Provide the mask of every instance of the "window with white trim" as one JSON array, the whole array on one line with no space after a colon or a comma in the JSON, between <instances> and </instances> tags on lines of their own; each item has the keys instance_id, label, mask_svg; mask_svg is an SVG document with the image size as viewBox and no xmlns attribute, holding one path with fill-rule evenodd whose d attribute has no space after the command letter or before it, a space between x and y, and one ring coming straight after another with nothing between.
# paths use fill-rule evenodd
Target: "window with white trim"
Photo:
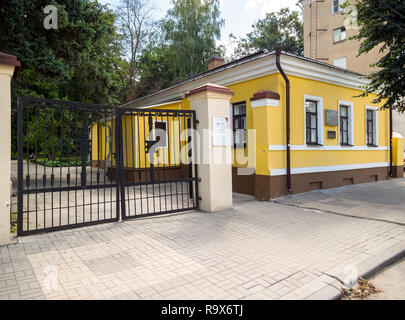
<instances>
[{"instance_id":1,"label":"window with white trim","mask_svg":"<svg viewBox=\"0 0 405 320\"><path fill-rule=\"evenodd\" d=\"M332 3L332 13L335 14L340 12L344 9L341 7L345 2L347 0L333 0Z\"/></svg>"},{"instance_id":2,"label":"window with white trim","mask_svg":"<svg viewBox=\"0 0 405 320\"><path fill-rule=\"evenodd\" d=\"M242 147L242 148L246 146L246 102L244 101L242 102L234 103L232 106L232 125L234 141L234 147Z\"/></svg>"},{"instance_id":3,"label":"window with white trim","mask_svg":"<svg viewBox=\"0 0 405 320\"><path fill-rule=\"evenodd\" d=\"M369 146L377 146L378 144L378 116L377 112L378 108L374 107L371 107L367 106L366 109L366 145Z\"/></svg>"},{"instance_id":4,"label":"window with white trim","mask_svg":"<svg viewBox=\"0 0 405 320\"><path fill-rule=\"evenodd\" d=\"M344 101L339 101L339 137L340 145L344 145L348 146L353 145L353 103Z\"/></svg>"},{"instance_id":5,"label":"window with white trim","mask_svg":"<svg viewBox=\"0 0 405 320\"><path fill-rule=\"evenodd\" d=\"M335 43L338 42L342 41L346 39L346 31L345 27L341 27L333 30L333 35L334 39L333 39Z\"/></svg>"},{"instance_id":6,"label":"window with white trim","mask_svg":"<svg viewBox=\"0 0 405 320\"><path fill-rule=\"evenodd\" d=\"M305 113L305 143L308 145L323 145L323 99L320 97L305 95L304 111Z\"/></svg>"}]
</instances>

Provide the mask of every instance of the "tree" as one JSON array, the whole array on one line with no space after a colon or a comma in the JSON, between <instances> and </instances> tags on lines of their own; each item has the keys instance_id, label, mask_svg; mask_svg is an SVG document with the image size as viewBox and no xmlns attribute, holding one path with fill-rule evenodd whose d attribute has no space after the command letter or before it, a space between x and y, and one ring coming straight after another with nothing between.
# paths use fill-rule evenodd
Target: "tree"
<instances>
[{"instance_id":1,"label":"tree","mask_svg":"<svg viewBox=\"0 0 405 320\"><path fill-rule=\"evenodd\" d=\"M267 13L265 19L259 19L256 23L252 25L253 31L247 34L246 37L241 39L238 44L233 55L234 58L238 58L251 53L261 50L267 50L272 51L277 46L281 47L284 51L299 55L303 55L303 24L300 20L298 11L294 11L290 12L289 8L282 8L279 12L275 13L273 12Z\"/></svg>"},{"instance_id":2,"label":"tree","mask_svg":"<svg viewBox=\"0 0 405 320\"><path fill-rule=\"evenodd\" d=\"M119 74L114 66L121 67L119 38L115 26L115 14L110 10L96 1L84 0L2 0L0 4L0 50L16 55L21 62L22 67L18 77L12 81L12 109L16 108L16 97L20 95L106 104L116 104L120 103L119 91L122 86ZM58 13L58 24L57 29L47 29L43 26L46 15L42 10L49 4L56 6ZM12 122L12 139L16 139L16 117L13 111ZM17 145L12 143L14 153ZM48 126L45 122L37 126Z\"/></svg>"},{"instance_id":3,"label":"tree","mask_svg":"<svg viewBox=\"0 0 405 320\"><path fill-rule=\"evenodd\" d=\"M67 99L98 103L117 103L116 92L120 85L118 77L111 65L119 59L118 35L114 26L115 14L105 6L100 5L97 1L81 0L72 1L68 0L3 0L0 4L0 49L16 55L22 64L22 70L17 79L13 83L13 103L17 95L27 95L39 97ZM58 8L58 29L45 29L43 23L46 16L42 9L50 3Z\"/></svg>"},{"instance_id":4,"label":"tree","mask_svg":"<svg viewBox=\"0 0 405 320\"><path fill-rule=\"evenodd\" d=\"M380 53L386 53L373 66L380 68L378 71L368 76L371 81L366 90L361 96L365 96L372 92L378 92L378 97L372 102L379 103L384 100L383 108L391 108L401 112L405 112L405 100L404 96L405 88L405 2L402 0L364 0L356 3L350 11L357 10L357 21L360 28L359 33L351 38L362 41L358 53L359 56L372 50L373 48L378 47Z\"/></svg>"},{"instance_id":5,"label":"tree","mask_svg":"<svg viewBox=\"0 0 405 320\"><path fill-rule=\"evenodd\" d=\"M123 48L128 59L128 68L125 75L126 81L127 99L133 99L136 95L136 84L140 77L139 72L139 59L143 50L148 46L152 34L153 34L155 23L152 18L152 14L154 7L146 0L121 0L121 4L118 9L118 21L122 35Z\"/></svg>"},{"instance_id":6,"label":"tree","mask_svg":"<svg viewBox=\"0 0 405 320\"><path fill-rule=\"evenodd\" d=\"M172 0L173 6L168 12L162 26L168 46L169 46L174 58L173 67L174 80L179 80L199 73L207 69L207 60L211 57L212 53L215 49L215 40L220 38L220 32L224 22L220 17L219 4L219 0Z\"/></svg>"}]
</instances>

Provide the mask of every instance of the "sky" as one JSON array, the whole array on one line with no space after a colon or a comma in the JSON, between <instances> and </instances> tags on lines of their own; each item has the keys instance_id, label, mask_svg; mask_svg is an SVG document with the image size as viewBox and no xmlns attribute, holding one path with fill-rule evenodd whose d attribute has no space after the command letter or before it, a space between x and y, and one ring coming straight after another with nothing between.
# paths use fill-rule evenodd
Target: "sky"
<instances>
[{"instance_id":1,"label":"sky","mask_svg":"<svg viewBox=\"0 0 405 320\"><path fill-rule=\"evenodd\" d=\"M259 19L265 17L265 13L278 11L283 7L289 7L291 10L302 11L296 4L298 0L220 0L220 9L222 18L226 21L221 33L221 39L217 41L217 45L222 44L226 46L230 44L229 39L229 34L231 33L238 37L242 37L252 30L251 26ZM164 17L167 11L171 6L171 0L149 0L157 6L156 17L160 18ZM98 0L104 4L109 4L113 7L119 3L119 0Z\"/></svg>"}]
</instances>

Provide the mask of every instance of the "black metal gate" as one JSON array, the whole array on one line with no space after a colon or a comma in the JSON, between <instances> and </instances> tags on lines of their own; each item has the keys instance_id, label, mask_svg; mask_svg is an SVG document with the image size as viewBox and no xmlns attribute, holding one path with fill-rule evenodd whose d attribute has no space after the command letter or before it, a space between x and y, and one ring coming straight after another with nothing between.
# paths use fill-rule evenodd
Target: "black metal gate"
<instances>
[{"instance_id":1,"label":"black metal gate","mask_svg":"<svg viewBox=\"0 0 405 320\"><path fill-rule=\"evenodd\" d=\"M194 209L198 207L198 200L197 165L193 159L193 152L195 128L196 124L195 111L178 110L136 109L122 108L118 111L120 120L121 144L120 159L121 163L119 167L121 171L121 202L123 219L127 219L159 214L176 212Z\"/></svg>"},{"instance_id":2,"label":"black metal gate","mask_svg":"<svg viewBox=\"0 0 405 320\"><path fill-rule=\"evenodd\" d=\"M18 235L58 230L120 220L120 211L123 219L194 209L198 207L197 165L191 161L193 157L192 148L194 144L193 131L196 123L194 111L116 108L111 106L25 97L19 97L18 102L18 123L17 127L18 161Z\"/></svg>"}]
</instances>

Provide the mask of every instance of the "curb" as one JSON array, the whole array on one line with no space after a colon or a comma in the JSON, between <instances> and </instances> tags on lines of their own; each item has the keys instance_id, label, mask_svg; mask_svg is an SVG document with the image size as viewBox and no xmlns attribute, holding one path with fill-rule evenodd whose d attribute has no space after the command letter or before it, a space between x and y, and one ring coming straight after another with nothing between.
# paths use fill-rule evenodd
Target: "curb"
<instances>
[{"instance_id":1,"label":"curb","mask_svg":"<svg viewBox=\"0 0 405 320\"><path fill-rule=\"evenodd\" d=\"M405 257L405 241L400 241L400 242L373 255L356 263L352 263L357 267L359 273L358 277L369 278L376 274L388 266ZM312 293L303 299L314 300L339 300L343 295L341 291L336 288L341 288L341 284L335 279L334 283L327 284L321 289ZM340 272L337 274L333 270L328 274L332 274L340 279L344 279L345 275ZM333 269L342 268L342 264ZM351 264L349 263L345 263L346 266Z\"/></svg>"}]
</instances>

